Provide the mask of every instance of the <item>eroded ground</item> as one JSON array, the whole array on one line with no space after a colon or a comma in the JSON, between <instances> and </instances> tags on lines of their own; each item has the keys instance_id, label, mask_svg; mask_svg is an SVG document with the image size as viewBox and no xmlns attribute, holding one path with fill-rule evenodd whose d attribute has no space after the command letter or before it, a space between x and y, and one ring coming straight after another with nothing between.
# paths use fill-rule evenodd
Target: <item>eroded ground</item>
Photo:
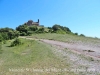
<instances>
[{"instance_id":1,"label":"eroded ground","mask_svg":"<svg viewBox=\"0 0 100 75\"><path fill-rule=\"evenodd\" d=\"M70 71L75 71L75 73L77 73L79 75L100 75L100 71L99 73L100 69L100 45L98 44L92 44L79 42L73 43L63 42L51 40L43 39L36 39L38 40L45 43L50 44L53 49L52 50L58 57L62 59L62 63L63 61L70 64ZM32 38L26 38L29 39L34 39Z\"/></svg>"}]
</instances>

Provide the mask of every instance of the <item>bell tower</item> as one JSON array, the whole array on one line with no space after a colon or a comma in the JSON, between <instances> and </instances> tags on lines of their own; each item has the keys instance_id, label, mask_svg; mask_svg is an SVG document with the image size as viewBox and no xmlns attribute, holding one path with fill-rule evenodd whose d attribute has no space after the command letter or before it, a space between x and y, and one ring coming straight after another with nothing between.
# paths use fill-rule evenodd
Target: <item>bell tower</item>
<instances>
[{"instance_id":1,"label":"bell tower","mask_svg":"<svg viewBox=\"0 0 100 75\"><path fill-rule=\"evenodd\" d=\"M38 18L38 22L39 24L39 20Z\"/></svg>"}]
</instances>

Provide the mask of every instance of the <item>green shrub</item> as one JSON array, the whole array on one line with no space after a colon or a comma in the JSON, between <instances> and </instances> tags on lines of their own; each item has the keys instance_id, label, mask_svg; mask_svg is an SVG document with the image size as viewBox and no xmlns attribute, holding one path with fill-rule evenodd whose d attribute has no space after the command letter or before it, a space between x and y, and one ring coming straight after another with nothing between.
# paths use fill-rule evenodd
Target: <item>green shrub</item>
<instances>
[{"instance_id":1,"label":"green shrub","mask_svg":"<svg viewBox=\"0 0 100 75\"><path fill-rule=\"evenodd\" d=\"M66 32L60 29L61 30L57 30L56 33L59 34L66 34Z\"/></svg>"},{"instance_id":2,"label":"green shrub","mask_svg":"<svg viewBox=\"0 0 100 75\"><path fill-rule=\"evenodd\" d=\"M12 47L15 46L21 45L22 43L20 39L16 38L11 44L10 46Z\"/></svg>"},{"instance_id":3,"label":"green shrub","mask_svg":"<svg viewBox=\"0 0 100 75\"><path fill-rule=\"evenodd\" d=\"M79 35L85 37L85 35L83 34L81 34Z\"/></svg>"},{"instance_id":4,"label":"green shrub","mask_svg":"<svg viewBox=\"0 0 100 75\"><path fill-rule=\"evenodd\" d=\"M27 36L30 36L34 33L32 31L28 31L27 34Z\"/></svg>"},{"instance_id":5,"label":"green shrub","mask_svg":"<svg viewBox=\"0 0 100 75\"><path fill-rule=\"evenodd\" d=\"M75 33L75 35L78 35L78 33Z\"/></svg>"},{"instance_id":6,"label":"green shrub","mask_svg":"<svg viewBox=\"0 0 100 75\"><path fill-rule=\"evenodd\" d=\"M71 32L71 31L68 27L64 27L56 24L52 26L53 31L56 31L60 29L66 32Z\"/></svg>"},{"instance_id":7,"label":"green shrub","mask_svg":"<svg viewBox=\"0 0 100 75\"><path fill-rule=\"evenodd\" d=\"M24 32L20 33L20 36L24 36L28 35Z\"/></svg>"}]
</instances>

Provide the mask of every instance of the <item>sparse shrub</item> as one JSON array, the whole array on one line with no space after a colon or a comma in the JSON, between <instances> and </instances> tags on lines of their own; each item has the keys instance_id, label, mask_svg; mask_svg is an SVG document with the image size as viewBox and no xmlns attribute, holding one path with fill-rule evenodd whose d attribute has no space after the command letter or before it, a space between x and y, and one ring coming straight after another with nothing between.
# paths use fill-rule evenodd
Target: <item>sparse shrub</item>
<instances>
[{"instance_id":1,"label":"sparse shrub","mask_svg":"<svg viewBox=\"0 0 100 75\"><path fill-rule=\"evenodd\" d=\"M33 32L32 31L28 31L27 34L27 36L31 36Z\"/></svg>"},{"instance_id":2,"label":"sparse shrub","mask_svg":"<svg viewBox=\"0 0 100 75\"><path fill-rule=\"evenodd\" d=\"M29 26L29 30L31 31L35 31L38 30L37 26Z\"/></svg>"},{"instance_id":3,"label":"sparse shrub","mask_svg":"<svg viewBox=\"0 0 100 75\"><path fill-rule=\"evenodd\" d=\"M11 44L10 46L12 47L15 46L23 44L22 43L20 39L16 38Z\"/></svg>"},{"instance_id":4,"label":"sparse shrub","mask_svg":"<svg viewBox=\"0 0 100 75\"><path fill-rule=\"evenodd\" d=\"M78 35L78 33L75 33L75 35Z\"/></svg>"},{"instance_id":5,"label":"sparse shrub","mask_svg":"<svg viewBox=\"0 0 100 75\"><path fill-rule=\"evenodd\" d=\"M20 33L20 36L24 36L28 35L24 32Z\"/></svg>"},{"instance_id":6,"label":"sparse shrub","mask_svg":"<svg viewBox=\"0 0 100 75\"><path fill-rule=\"evenodd\" d=\"M52 26L53 31L62 30L66 32L71 32L71 31L68 27L64 27L56 24Z\"/></svg>"},{"instance_id":7,"label":"sparse shrub","mask_svg":"<svg viewBox=\"0 0 100 75\"><path fill-rule=\"evenodd\" d=\"M66 34L66 32L60 29L55 32L58 34Z\"/></svg>"},{"instance_id":8,"label":"sparse shrub","mask_svg":"<svg viewBox=\"0 0 100 75\"><path fill-rule=\"evenodd\" d=\"M15 29L9 28L5 27L7 28L0 28L0 41L3 40L1 41L6 40L13 39L19 36L19 35L18 31L13 30Z\"/></svg>"},{"instance_id":9,"label":"sparse shrub","mask_svg":"<svg viewBox=\"0 0 100 75\"><path fill-rule=\"evenodd\" d=\"M52 26L53 31L56 31L60 29L60 25L58 25L56 24Z\"/></svg>"},{"instance_id":10,"label":"sparse shrub","mask_svg":"<svg viewBox=\"0 0 100 75\"><path fill-rule=\"evenodd\" d=\"M37 30L36 29L36 33L44 33L44 28L42 28L44 27L40 28Z\"/></svg>"},{"instance_id":11,"label":"sparse shrub","mask_svg":"<svg viewBox=\"0 0 100 75\"><path fill-rule=\"evenodd\" d=\"M83 34L81 34L79 35L85 37L85 35Z\"/></svg>"}]
</instances>

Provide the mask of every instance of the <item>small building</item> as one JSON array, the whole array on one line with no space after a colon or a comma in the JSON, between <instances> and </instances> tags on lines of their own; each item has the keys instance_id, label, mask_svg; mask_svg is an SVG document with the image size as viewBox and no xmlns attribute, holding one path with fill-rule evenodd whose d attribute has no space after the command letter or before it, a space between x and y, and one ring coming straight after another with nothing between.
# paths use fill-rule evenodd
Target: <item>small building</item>
<instances>
[{"instance_id":1,"label":"small building","mask_svg":"<svg viewBox=\"0 0 100 75\"><path fill-rule=\"evenodd\" d=\"M34 25L39 26L39 18L37 22L34 22L33 20L29 20L28 22L24 23L29 26L33 26Z\"/></svg>"}]
</instances>

